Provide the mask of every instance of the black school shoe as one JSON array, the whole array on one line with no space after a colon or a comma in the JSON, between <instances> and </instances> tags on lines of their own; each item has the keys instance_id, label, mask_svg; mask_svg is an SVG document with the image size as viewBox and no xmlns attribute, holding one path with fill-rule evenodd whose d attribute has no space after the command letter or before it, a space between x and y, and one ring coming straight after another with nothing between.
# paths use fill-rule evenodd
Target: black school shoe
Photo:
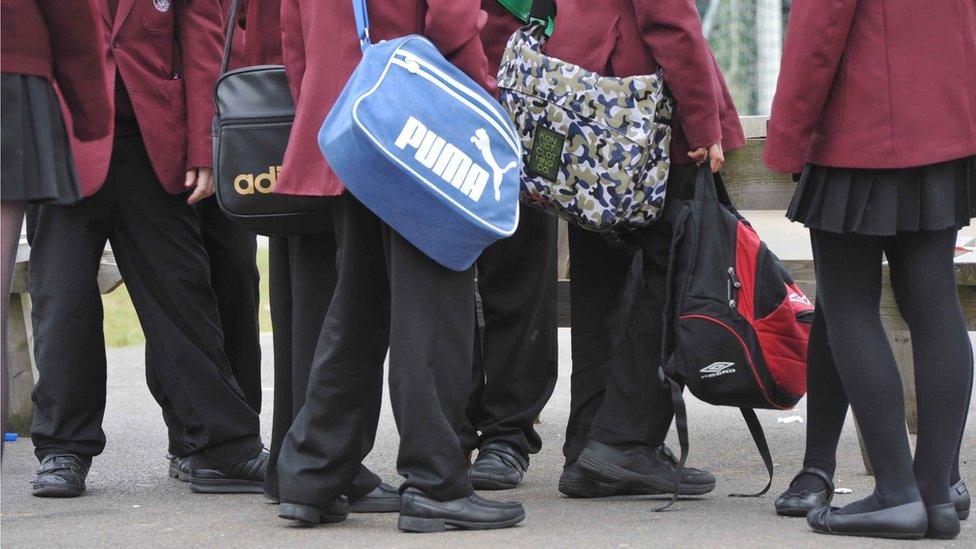
<instances>
[{"instance_id":1,"label":"black school shoe","mask_svg":"<svg viewBox=\"0 0 976 549\"><path fill-rule=\"evenodd\" d=\"M170 477L185 482L189 482L191 470L190 467L190 456L178 456L169 454L167 457L169 464L168 473Z\"/></svg>"},{"instance_id":2,"label":"black school shoe","mask_svg":"<svg viewBox=\"0 0 976 549\"><path fill-rule=\"evenodd\" d=\"M351 513L388 513L400 511L401 498L398 489L385 483L382 483L373 490L364 496L358 499L349 501L349 507L348 511Z\"/></svg>"},{"instance_id":3,"label":"black school shoe","mask_svg":"<svg viewBox=\"0 0 976 549\"><path fill-rule=\"evenodd\" d=\"M927 529L925 535L926 538L937 539L953 539L960 533L961 529L960 521L954 503L949 503L931 506L926 506L927 520Z\"/></svg>"},{"instance_id":4,"label":"black school shoe","mask_svg":"<svg viewBox=\"0 0 976 549\"><path fill-rule=\"evenodd\" d=\"M416 488L409 488L402 494L401 507L398 527L401 531L424 533L444 531L448 526L460 529L473 530L500 529L514 526L526 518L523 506L517 502L503 502L491 501L474 494L467 497L448 501L437 501Z\"/></svg>"},{"instance_id":5,"label":"black school shoe","mask_svg":"<svg viewBox=\"0 0 976 549\"><path fill-rule=\"evenodd\" d=\"M42 459L36 471L36 477L32 484L32 495L38 497L65 498L80 496L86 489L85 481L90 467L90 460L71 454L51 454Z\"/></svg>"},{"instance_id":6,"label":"black school shoe","mask_svg":"<svg viewBox=\"0 0 976 549\"><path fill-rule=\"evenodd\" d=\"M967 520L970 513L971 498L966 485L961 478L957 483L950 487L950 498L960 520Z\"/></svg>"},{"instance_id":7,"label":"black school shoe","mask_svg":"<svg viewBox=\"0 0 976 549\"><path fill-rule=\"evenodd\" d=\"M837 507L825 507L811 511L807 517L808 523L815 532L824 534L899 539L919 539L926 535L928 524L928 514L923 502L910 503L870 512L851 514L837 514Z\"/></svg>"},{"instance_id":8,"label":"black school shoe","mask_svg":"<svg viewBox=\"0 0 976 549\"><path fill-rule=\"evenodd\" d=\"M789 488L776 499L774 505L778 515L790 517L805 517L813 510L829 506L834 494L834 485L828 474L822 470L810 467L802 469L792 480ZM824 481L826 488L817 492L800 489L794 489L794 483L804 474L815 475Z\"/></svg>"},{"instance_id":9,"label":"black school shoe","mask_svg":"<svg viewBox=\"0 0 976 549\"><path fill-rule=\"evenodd\" d=\"M254 456L239 463L223 467L197 467L190 463L189 478L190 488L193 492L202 493L229 494L237 493L262 494L269 454L267 450L262 449Z\"/></svg>"},{"instance_id":10,"label":"black school shoe","mask_svg":"<svg viewBox=\"0 0 976 549\"><path fill-rule=\"evenodd\" d=\"M667 446L640 446L624 450L591 440L579 456L579 463L583 474L596 481L613 485L623 485L625 489L636 492L655 494L673 493L676 487L677 459ZM679 495L702 495L711 492L715 486L715 478L710 472L685 466L677 487Z\"/></svg>"},{"instance_id":11,"label":"black school shoe","mask_svg":"<svg viewBox=\"0 0 976 549\"><path fill-rule=\"evenodd\" d=\"M513 445L505 442L487 442L480 447L477 458L469 471L469 476L473 487L477 490L503 490L516 488L520 485L529 463L528 457Z\"/></svg>"},{"instance_id":12,"label":"black school shoe","mask_svg":"<svg viewBox=\"0 0 976 549\"><path fill-rule=\"evenodd\" d=\"M340 496L334 504L328 509L324 511L314 506L294 503L281 502L278 511L278 516L281 518L298 522L302 526L312 526L320 524L335 523L343 522L347 518L349 511L348 499L344 496Z\"/></svg>"}]
</instances>

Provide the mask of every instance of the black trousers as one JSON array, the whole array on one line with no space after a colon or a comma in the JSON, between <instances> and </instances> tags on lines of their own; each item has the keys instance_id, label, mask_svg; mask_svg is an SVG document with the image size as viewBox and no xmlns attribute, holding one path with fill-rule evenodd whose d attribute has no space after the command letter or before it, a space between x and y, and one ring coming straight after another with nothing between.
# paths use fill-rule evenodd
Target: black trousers
<instances>
[{"instance_id":1,"label":"black trousers","mask_svg":"<svg viewBox=\"0 0 976 549\"><path fill-rule=\"evenodd\" d=\"M106 439L101 427L106 395L106 363L102 324L102 303L96 279L104 244L110 241L149 345L158 351L152 367L184 430L185 452L213 465L231 464L252 456L261 446L258 415L249 408L232 374L224 352L215 296L211 287L207 256L201 242L196 214L181 195L167 194L156 177L139 136L116 138L106 184L94 195L73 206L44 205L37 210L33 226L30 275L36 360L39 376L33 395L35 409L31 435L39 458L58 451L89 457L100 454Z\"/></svg>"},{"instance_id":2,"label":"black trousers","mask_svg":"<svg viewBox=\"0 0 976 549\"><path fill-rule=\"evenodd\" d=\"M382 395L384 358L390 349L389 383L392 408L400 436L397 470L405 477L403 487L415 487L442 501L468 496L472 490L458 436L469 394L472 362L474 311L472 270L457 273L441 267L386 226L347 192L335 213L339 251L337 288L324 322L310 376L306 401L285 439L278 463L281 500L327 508L359 473L362 460L374 443Z\"/></svg>"},{"instance_id":3,"label":"black trousers","mask_svg":"<svg viewBox=\"0 0 976 549\"><path fill-rule=\"evenodd\" d=\"M260 300L259 287L259 274L256 262L257 243L255 234L229 220L220 209L214 196L194 205L199 222L203 242L209 261L211 284L216 297L221 329L224 336L224 350L236 381L241 388L248 406L260 415L262 396L260 330L258 317ZM154 353L151 347L146 345L146 376L149 389L160 405L169 433L169 453L176 455L184 453L184 429L177 417L152 364Z\"/></svg>"},{"instance_id":4,"label":"black trousers","mask_svg":"<svg viewBox=\"0 0 976 549\"><path fill-rule=\"evenodd\" d=\"M598 234L570 225L569 237L570 253L571 349L573 362L570 413L563 453L568 467L576 460L590 438L612 446L657 445L664 443L674 414L669 393L659 380L657 372L661 354L667 271L672 233L671 228L663 221L641 232L637 251L612 247ZM672 198L686 192L692 185L698 167L692 165L672 165L668 186L668 197Z\"/></svg>"},{"instance_id":5,"label":"black trousers","mask_svg":"<svg viewBox=\"0 0 976 549\"><path fill-rule=\"evenodd\" d=\"M558 333L556 313L557 269L557 218L523 204L520 213L520 224L515 234L487 248L477 262L477 287L482 301L484 325L476 327L472 391L467 410L468 423L463 431L462 446L469 453L484 442L501 441L514 445L526 456L541 449L542 441L533 424L552 394L558 374Z\"/></svg>"},{"instance_id":6,"label":"black trousers","mask_svg":"<svg viewBox=\"0 0 976 549\"><path fill-rule=\"evenodd\" d=\"M269 274L270 299L273 328L275 385L273 419L268 472L265 483L265 494L274 499L280 498L277 465L284 437L304 404L312 362L322 325L335 291L337 274L335 233L330 230L322 233L287 237L271 237L269 244L270 269ZM381 483L380 478L361 465L359 473L343 493L353 499L357 499L369 493Z\"/></svg>"}]
</instances>

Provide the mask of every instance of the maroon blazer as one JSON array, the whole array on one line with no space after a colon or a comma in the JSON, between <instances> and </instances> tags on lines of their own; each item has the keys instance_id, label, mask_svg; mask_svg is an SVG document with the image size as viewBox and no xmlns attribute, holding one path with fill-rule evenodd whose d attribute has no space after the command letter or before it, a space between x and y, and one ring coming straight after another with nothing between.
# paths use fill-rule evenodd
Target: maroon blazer
<instances>
[{"instance_id":1,"label":"maroon blazer","mask_svg":"<svg viewBox=\"0 0 976 549\"><path fill-rule=\"evenodd\" d=\"M785 172L799 172L805 162L819 165L853 168L898 168L925 165L976 154L976 2L972 0L937 0L926 2L903 0L794 0L789 20L780 73L767 134L765 162L772 169Z\"/></svg>"},{"instance_id":2,"label":"maroon blazer","mask_svg":"<svg viewBox=\"0 0 976 549\"><path fill-rule=\"evenodd\" d=\"M221 23L223 18L217 1L157 2L142 0L119 0L115 24L106 0L95 0L100 16L99 25L109 37L109 44L103 50L107 68L102 84L114 98L115 72L119 71L126 85L153 168L166 190L174 194L184 192L185 173L188 168L212 166L211 129L214 112L212 90L218 73L222 47ZM108 169L114 140L111 136L89 143L72 142L83 195L89 196L98 190L104 182Z\"/></svg>"},{"instance_id":3,"label":"maroon blazer","mask_svg":"<svg viewBox=\"0 0 976 549\"><path fill-rule=\"evenodd\" d=\"M104 80L106 71L103 53L105 39L97 20L96 8L87 0L80 0L66 3L61 0L1 0L0 8L0 32L3 38L0 47L0 72L36 76L52 80L57 86L67 106L67 115L74 120L73 133L79 139L88 141L109 135L112 127L112 106L108 92L104 87L90 84Z\"/></svg>"},{"instance_id":4,"label":"maroon blazer","mask_svg":"<svg viewBox=\"0 0 976 549\"><path fill-rule=\"evenodd\" d=\"M361 58L361 52L355 26L352 1L347 0L282 0L281 17L283 58L296 105L296 117L275 191L285 194L332 196L343 193L344 187L324 159L317 144L317 134L323 122ZM425 35L457 66L486 89L495 90L495 79L488 73L488 64L479 34L487 16L479 8L479 0L369 0L368 5L372 41L376 42L416 33Z\"/></svg>"},{"instance_id":5,"label":"maroon blazer","mask_svg":"<svg viewBox=\"0 0 976 549\"><path fill-rule=\"evenodd\" d=\"M240 19L240 24L243 28L250 29L245 39L244 48L245 61L249 65L283 65L282 52L282 32L280 16L281 8L281 0L244 0L246 7Z\"/></svg>"},{"instance_id":6,"label":"maroon blazer","mask_svg":"<svg viewBox=\"0 0 976 549\"><path fill-rule=\"evenodd\" d=\"M691 149L708 146L721 141L725 152L744 146L745 139L738 115L720 69L702 33L700 17L693 0L559 0L553 36L546 46L547 54L601 74L624 77L652 73L662 66L665 80L677 103L671 143L672 161L679 163L693 162L686 154Z\"/></svg>"}]
</instances>

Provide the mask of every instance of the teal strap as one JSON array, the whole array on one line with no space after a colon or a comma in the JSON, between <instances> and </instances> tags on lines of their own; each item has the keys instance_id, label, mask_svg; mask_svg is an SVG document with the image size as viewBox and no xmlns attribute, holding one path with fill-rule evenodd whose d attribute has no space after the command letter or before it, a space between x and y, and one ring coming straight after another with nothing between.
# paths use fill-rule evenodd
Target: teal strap
<instances>
[{"instance_id":1,"label":"teal strap","mask_svg":"<svg viewBox=\"0 0 976 549\"><path fill-rule=\"evenodd\" d=\"M358 36L361 43L361 48L364 52L367 47L371 45L369 33L369 24L366 0L352 0L354 11Z\"/></svg>"}]
</instances>

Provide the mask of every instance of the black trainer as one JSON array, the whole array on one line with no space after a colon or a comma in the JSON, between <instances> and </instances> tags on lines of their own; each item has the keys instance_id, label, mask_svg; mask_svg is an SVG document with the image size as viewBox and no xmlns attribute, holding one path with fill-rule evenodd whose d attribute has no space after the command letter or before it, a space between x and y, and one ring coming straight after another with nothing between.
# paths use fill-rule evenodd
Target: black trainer
<instances>
[{"instance_id":1,"label":"black trainer","mask_svg":"<svg viewBox=\"0 0 976 549\"><path fill-rule=\"evenodd\" d=\"M191 463L189 475L190 490L201 493L215 493L219 494L242 493L262 494L269 454L266 450L262 449L254 457L236 464L224 467L199 467Z\"/></svg>"},{"instance_id":2,"label":"black trainer","mask_svg":"<svg viewBox=\"0 0 976 549\"><path fill-rule=\"evenodd\" d=\"M950 487L950 500L953 504L960 520L967 520L970 513L971 498L964 480L960 479L957 483Z\"/></svg>"},{"instance_id":3,"label":"black trainer","mask_svg":"<svg viewBox=\"0 0 976 549\"><path fill-rule=\"evenodd\" d=\"M619 449L590 439L587 446L582 452L579 459L580 468L585 475L596 481L616 485L622 485L629 491L653 494L674 493L677 468L677 459L667 446L639 446L628 449ZM702 495L711 492L715 486L715 477L706 471L685 466L677 487L679 495Z\"/></svg>"},{"instance_id":4,"label":"black trainer","mask_svg":"<svg viewBox=\"0 0 976 549\"><path fill-rule=\"evenodd\" d=\"M398 528L403 531L427 533L444 531L448 526L460 529L475 530L496 529L512 527L522 521L525 517L524 507L519 502L500 502L488 500L475 494L467 497L449 501L438 501L414 488L408 488L402 495L401 507Z\"/></svg>"},{"instance_id":5,"label":"black trainer","mask_svg":"<svg viewBox=\"0 0 976 549\"><path fill-rule=\"evenodd\" d=\"M379 486L361 498L349 501L349 507L348 511L351 513L388 513L400 511L401 498L398 489L385 483L381 483Z\"/></svg>"},{"instance_id":6,"label":"black trainer","mask_svg":"<svg viewBox=\"0 0 976 549\"><path fill-rule=\"evenodd\" d=\"M32 484L32 495L38 497L66 498L80 496L86 489L85 481L90 467L90 460L71 454L52 454L44 457L36 471L36 477Z\"/></svg>"},{"instance_id":7,"label":"black trainer","mask_svg":"<svg viewBox=\"0 0 976 549\"><path fill-rule=\"evenodd\" d=\"M167 458L169 462L169 468L168 473L170 477L184 482L188 482L190 477L190 456L178 456L170 454Z\"/></svg>"},{"instance_id":8,"label":"black trainer","mask_svg":"<svg viewBox=\"0 0 976 549\"><path fill-rule=\"evenodd\" d=\"M834 494L834 485L830 477L825 471L812 467L802 469L793 479L788 489L776 499L774 505L778 515L792 517L806 517L810 511L829 506ZM824 490L815 491L794 487L798 479L804 475L814 475L824 482Z\"/></svg>"},{"instance_id":9,"label":"black trainer","mask_svg":"<svg viewBox=\"0 0 976 549\"><path fill-rule=\"evenodd\" d=\"M477 490L503 490L516 488L520 485L529 463L528 457L513 445L505 442L487 442L480 447L477 458L469 471L469 476L473 487Z\"/></svg>"},{"instance_id":10,"label":"black trainer","mask_svg":"<svg viewBox=\"0 0 976 549\"><path fill-rule=\"evenodd\" d=\"M328 509L323 511L316 507L308 505L293 503L281 502L279 506L278 513L279 517L297 522L304 526L311 526L321 524L342 522L347 518L349 511L348 499L344 496L340 496L336 502Z\"/></svg>"}]
</instances>

